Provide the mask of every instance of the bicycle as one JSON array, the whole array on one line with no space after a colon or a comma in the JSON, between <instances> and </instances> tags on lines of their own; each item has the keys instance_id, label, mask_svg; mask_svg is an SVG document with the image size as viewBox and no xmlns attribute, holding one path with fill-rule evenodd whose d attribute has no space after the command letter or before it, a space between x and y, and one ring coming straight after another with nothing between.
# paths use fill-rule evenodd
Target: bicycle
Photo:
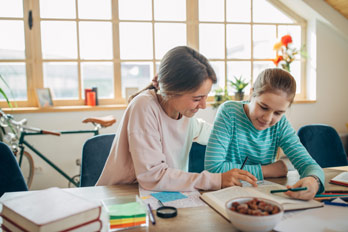
<instances>
[{"instance_id":1,"label":"bicycle","mask_svg":"<svg viewBox=\"0 0 348 232\"><path fill-rule=\"evenodd\" d=\"M99 134L99 130L113 125L117 121L113 116L97 117L90 117L86 118L81 122L86 123L91 123L94 125L94 129L90 130L77 130L55 131L44 130L37 128L26 126L28 120L24 119L18 121L14 120L13 116L5 113L0 108L0 139L9 145L17 159L29 189L32 183L34 175L34 161L31 154L24 149L28 148L65 178L68 180L69 188L71 184L77 187L79 186L79 181L80 173L71 177L26 140L25 139L26 136L49 135L59 136L63 134L73 134L92 133L94 137ZM80 166L79 158L75 163Z\"/></svg>"}]
</instances>

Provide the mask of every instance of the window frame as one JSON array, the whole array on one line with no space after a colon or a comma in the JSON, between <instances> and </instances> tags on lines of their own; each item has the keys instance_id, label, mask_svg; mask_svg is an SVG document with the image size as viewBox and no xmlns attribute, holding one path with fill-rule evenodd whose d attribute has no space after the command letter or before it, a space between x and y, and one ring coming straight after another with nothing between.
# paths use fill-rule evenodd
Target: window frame
<instances>
[{"instance_id":1,"label":"window frame","mask_svg":"<svg viewBox=\"0 0 348 232\"><path fill-rule=\"evenodd\" d=\"M118 16L118 0L111 0L112 19L108 20L82 19L78 18L72 19L40 19L40 13L39 0L23 0L23 18L1 18L0 20L23 20L24 24L25 46L25 54L26 56L24 60L0 60L0 62L25 62L26 67L27 87L28 101L15 101L18 107L38 107L35 91L36 88L44 88L43 73L43 65L46 61L69 62L73 61L78 63L78 88L79 100L53 100L55 106L69 106L76 107L84 105L83 91L81 88L82 77L81 76L81 62L112 62L114 66L114 99L99 99L100 106L117 105L122 105L127 103L126 99L122 98L121 79L121 62L152 62L153 66L153 75L156 75L156 64L161 61L155 57L155 23L186 23L186 44L191 47L199 51L199 16L199 0L186 0L186 21L166 21L154 19L154 0L151 0L152 4L152 20L120 20ZM64 60L46 59L42 59L41 44L41 20L68 21L75 21L77 29L77 59ZM79 36L79 23L85 21L103 21L112 23L113 47L113 59L101 60L80 59ZM153 59L121 59L120 56L119 26L121 22L147 22L152 24ZM201 23L215 23L224 24L225 55L224 59L208 59L211 61L223 61L225 65L225 87L227 83L227 62L240 60L251 62L251 81L252 83L254 74L253 65L253 61L267 61L271 62L271 59L253 59L253 25L276 25L276 29L279 25L297 25L301 26L301 44L305 44L307 29L307 22L280 2L276 0L267 0L274 6L295 21L295 24L273 23L254 23L252 17L250 23L237 23L251 25L251 55L250 59L235 59L227 58L226 50L227 42L227 25L236 23L230 22L226 22L226 0L224 0L224 22L213 22L205 21ZM301 56L301 89L300 94L297 94L295 100L306 100L306 70L307 62L305 58ZM30 31L28 24L29 10L33 10L32 11L34 25ZM0 101L0 107L7 107L6 102ZM78 15L78 0L75 0L76 8L76 15ZM253 0L249 0L251 3L251 17ZM207 101L213 101L212 95ZM277 29L277 35L279 37Z\"/></svg>"}]
</instances>

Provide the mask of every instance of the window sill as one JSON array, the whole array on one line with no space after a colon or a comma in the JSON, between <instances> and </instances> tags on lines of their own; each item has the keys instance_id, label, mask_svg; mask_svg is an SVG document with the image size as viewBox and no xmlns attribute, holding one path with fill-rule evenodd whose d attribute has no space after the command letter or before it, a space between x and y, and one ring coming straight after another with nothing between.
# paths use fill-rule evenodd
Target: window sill
<instances>
[{"instance_id":1,"label":"window sill","mask_svg":"<svg viewBox=\"0 0 348 232\"><path fill-rule=\"evenodd\" d=\"M122 110L126 109L127 105L125 104L116 104L114 105L110 105L88 106L57 106L41 108L37 107L29 107L7 108L2 108L3 111L7 113L13 114L28 113L37 113L58 112L69 112L88 111L92 111L113 110ZM316 100L297 100L292 104L307 104L316 103ZM212 101L209 101L208 100L207 105L211 106L216 102Z\"/></svg>"},{"instance_id":2,"label":"window sill","mask_svg":"<svg viewBox=\"0 0 348 232\"><path fill-rule=\"evenodd\" d=\"M117 105L109 105L89 106L84 106L86 105L80 106L57 106L41 108L37 107L28 107L8 108L2 108L3 111L7 113L13 114L22 113L36 113L57 112L68 112L89 111L94 111L111 110L115 110L124 109L128 106L124 104L121 104Z\"/></svg>"}]
</instances>

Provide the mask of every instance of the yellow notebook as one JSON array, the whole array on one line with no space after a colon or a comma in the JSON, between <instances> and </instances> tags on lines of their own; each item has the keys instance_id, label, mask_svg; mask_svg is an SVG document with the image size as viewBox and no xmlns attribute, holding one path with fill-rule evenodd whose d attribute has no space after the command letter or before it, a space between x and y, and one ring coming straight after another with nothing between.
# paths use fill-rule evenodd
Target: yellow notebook
<instances>
[{"instance_id":1,"label":"yellow notebook","mask_svg":"<svg viewBox=\"0 0 348 232\"><path fill-rule=\"evenodd\" d=\"M205 201L209 205L228 220L227 212L226 214L225 209L225 203L229 200L233 198L240 197L253 197L270 199L279 203L283 206L285 211L311 208L322 207L323 203L313 200L308 201L298 200L290 198L283 193L270 194L270 191L277 189L285 189L285 186L274 183L267 181L257 187L243 187L235 186L215 191L206 192L201 195L201 199Z\"/></svg>"}]
</instances>

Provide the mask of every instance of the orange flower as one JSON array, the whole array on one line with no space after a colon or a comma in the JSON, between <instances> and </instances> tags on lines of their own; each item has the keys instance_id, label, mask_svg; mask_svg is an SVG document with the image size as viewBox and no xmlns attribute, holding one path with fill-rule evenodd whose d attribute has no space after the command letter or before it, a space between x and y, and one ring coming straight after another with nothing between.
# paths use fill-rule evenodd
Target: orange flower
<instances>
[{"instance_id":1,"label":"orange flower","mask_svg":"<svg viewBox=\"0 0 348 232\"><path fill-rule=\"evenodd\" d=\"M286 35L282 37L281 38L281 42L286 48L290 42L291 44L292 42L292 37L290 35Z\"/></svg>"},{"instance_id":2,"label":"orange flower","mask_svg":"<svg viewBox=\"0 0 348 232\"><path fill-rule=\"evenodd\" d=\"M279 63L279 62L283 60L283 56L278 56L278 54L274 60L273 58L273 62L277 67Z\"/></svg>"},{"instance_id":3,"label":"orange flower","mask_svg":"<svg viewBox=\"0 0 348 232\"><path fill-rule=\"evenodd\" d=\"M281 43L283 42L277 42L279 43L275 43L273 49L273 50L277 50L276 51L280 50L283 44Z\"/></svg>"},{"instance_id":4,"label":"orange flower","mask_svg":"<svg viewBox=\"0 0 348 232\"><path fill-rule=\"evenodd\" d=\"M290 64L294 61L296 53L297 54L298 54L298 50L296 48L292 47L292 38L289 34L287 35L282 36L280 42L275 43L273 48L276 52L276 58L272 60L274 64L278 67L279 66L286 70L290 72Z\"/></svg>"}]
</instances>

